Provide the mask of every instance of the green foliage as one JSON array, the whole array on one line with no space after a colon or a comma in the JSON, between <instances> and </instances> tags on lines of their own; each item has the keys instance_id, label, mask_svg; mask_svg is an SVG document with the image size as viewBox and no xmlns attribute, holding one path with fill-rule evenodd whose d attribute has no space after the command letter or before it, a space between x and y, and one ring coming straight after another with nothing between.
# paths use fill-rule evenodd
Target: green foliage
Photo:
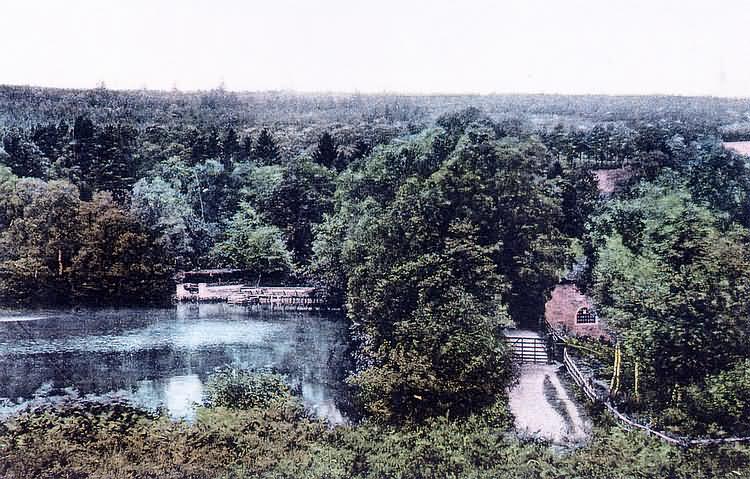
<instances>
[{"instance_id":1,"label":"green foliage","mask_svg":"<svg viewBox=\"0 0 750 479\"><path fill-rule=\"evenodd\" d=\"M436 125L444 129L451 136L457 140L466 130L471 124L481 124L484 126L492 126L493 123L486 114L476 107L469 107L458 111L444 114L436 120Z\"/></svg>"},{"instance_id":2,"label":"green foliage","mask_svg":"<svg viewBox=\"0 0 750 479\"><path fill-rule=\"evenodd\" d=\"M219 266L243 269L258 277L267 281L276 281L288 277L294 270L291 254L286 248L281 230L264 222L262 217L247 203L242 203L239 210L232 218L227 228L226 238L215 245L211 253L214 262Z\"/></svg>"},{"instance_id":3,"label":"green foliage","mask_svg":"<svg viewBox=\"0 0 750 479\"><path fill-rule=\"evenodd\" d=\"M266 408L276 402L292 400L291 392L283 377L277 374L266 372L253 372L231 367L224 367L212 374L205 388L205 406L214 408L219 407L238 409Z\"/></svg>"},{"instance_id":4,"label":"green foliage","mask_svg":"<svg viewBox=\"0 0 750 479\"><path fill-rule=\"evenodd\" d=\"M641 365L643 391L648 395L646 403L655 408L669 406L675 419L674 409L685 411L684 388L704 387L705 381L721 381L721 373L750 354L750 346L746 340L750 332L750 323L746 315L746 300L750 291L750 258L747 247L750 237L745 229L735 225L724 231L711 211L694 203L687 191L669 186L644 185L633 199L614 202L596 220L596 228L601 235L594 272L594 292L601 310L624 344L626 353Z\"/></svg>"},{"instance_id":5,"label":"green foliage","mask_svg":"<svg viewBox=\"0 0 750 479\"><path fill-rule=\"evenodd\" d=\"M748 428L743 419L750 417L750 359L744 359L736 364L730 369L708 377L705 382L705 391L710 399L711 409L713 413L721 416L717 422L727 425L733 425L738 429L743 427L743 433L747 433Z\"/></svg>"},{"instance_id":6,"label":"green foliage","mask_svg":"<svg viewBox=\"0 0 750 479\"><path fill-rule=\"evenodd\" d=\"M312 156L313 161L327 168L332 169L336 167L336 162L338 154L336 145L333 138L330 133L326 131L320 137L316 148Z\"/></svg>"},{"instance_id":7,"label":"green foliage","mask_svg":"<svg viewBox=\"0 0 750 479\"><path fill-rule=\"evenodd\" d=\"M161 247L174 262L175 266L179 268L184 268L196 265L201 257L205 254L210 242L208 226L196 216L183 194L176 190L160 177L156 177L151 180L141 179L134 185L131 201L131 210L138 219L149 228L156 238L157 245Z\"/></svg>"},{"instance_id":8,"label":"green foliage","mask_svg":"<svg viewBox=\"0 0 750 479\"><path fill-rule=\"evenodd\" d=\"M268 129L263 128L256 140L256 141L253 151L253 157L263 164L270 164L275 163L278 158L279 154L278 148L274 139Z\"/></svg>"},{"instance_id":9,"label":"green foliage","mask_svg":"<svg viewBox=\"0 0 750 479\"><path fill-rule=\"evenodd\" d=\"M149 415L125 406L72 406L28 412L6 422L0 428L0 476L9 479L93 477L113 479L180 478L206 479L223 478L340 478L371 479L387 477L412 478L597 478L654 478L697 479L745 477L750 471L750 451L745 445L683 451L637 432L625 432L613 426L596 427L591 443L574 450L558 451L542 443L522 443L507 431L511 421L502 405L495 405L462 419L432 418L419 425L409 424L396 428L371 422L329 429L324 424L307 419L281 402L268 407L247 409L203 408L192 424Z\"/></svg>"},{"instance_id":10,"label":"green foliage","mask_svg":"<svg viewBox=\"0 0 750 479\"><path fill-rule=\"evenodd\" d=\"M558 199L544 193L546 179L541 175L544 150L538 144L497 141L494 130L472 124L436 171L424 177L420 159L435 154L434 142L443 142L441 132L431 132L415 138L412 142L376 151L368 160L340 178L338 215L327 220L316 248L334 258L336 262L314 262L337 289L347 277L347 308L357 346L357 370L350 380L357 387L360 399L369 412L387 420L418 419L448 413L462 416L496 398L513 378L513 369L499 330L511 321L539 321L546 293L557 280L557 271L567 256L567 241L557 229L560 211Z\"/></svg>"},{"instance_id":11,"label":"green foliage","mask_svg":"<svg viewBox=\"0 0 750 479\"><path fill-rule=\"evenodd\" d=\"M750 435L750 425L747 420L750 415L750 359L745 359L738 362L731 367L716 374L706 376L702 384L691 385L685 392L685 405L679 413L686 420L693 425L693 429L713 435Z\"/></svg>"},{"instance_id":12,"label":"green foliage","mask_svg":"<svg viewBox=\"0 0 750 479\"><path fill-rule=\"evenodd\" d=\"M249 477L270 474L284 467L308 463L311 442L325 434L325 425L302 418L298 406L285 403L274 403L268 407L245 410L210 408L201 410L193 423L175 422L166 417L154 417L128 407L82 407L75 405L25 413L8 422L0 431L0 477L11 479L91 477L113 479L179 478L210 479L218 477Z\"/></svg>"},{"instance_id":13,"label":"green foliage","mask_svg":"<svg viewBox=\"0 0 750 479\"><path fill-rule=\"evenodd\" d=\"M564 175L561 179L562 199L561 207L564 215L561 231L569 237L580 238L584 235L585 231L584 225L599 203L599 193L595 177L590 171L582 170L573 170Z\"/></svg>"},{"instance_id":14,"label":"green foliage","mask_svg":"<svg viewBox=\"0 0 750 479\"><path fill-rule=\"evenodd\" d=\"M283 166L279 165L258 166L253 165L245 168L238 174L242 176L242 182L245 186L245 195L258 204L271 203L276 199L276 192L280 187L284 179L284 175L285 171Z\"/></svg>"},{"instance_id":15,"label":"green foliage","mask_svg":"<svg viewBox=\"0 0 750 479\"><path fill-rule=\"evenodd\" d=\"M19 178L13 174L10 168L0 164L0 230L7 228L13 218L18 215L16 210L19 206L19 202L15 200L14 192Z\"/></svg>"},{"instance_id":16,"label":"green foliage","mask_svg":"<svg viewBox=\"0 0 750 479\"><path fill-rule=\"evenodd\" d=\"M70 267L73 297L80 302L94 302L99 298L107 298L111 301L121 304L137 298L145 302L163 301L171 288L171 266L163 264L163 250L153 245L153 240L133 216L117 207L109 193L96 193L91 202L82 203L79 212L81 220L81 240L80 247L73 258Z\"/></svg>"},{"instance_id":17,"label":"green foliage","mask_svg":"<svg viewBox=\"0 0 750 479\"><path fill-rule=\"evenodd\" d=\"M312 246L313 257L307 275L315 285L323 290L332 304L344 304L346 296L346 285L347 279L346 268L343 262L342 254L343 244L346 240L349 227L349 222L342 215L325 215L322 223L316 226L314 230L315 239Z\"/></svg>"},{"instance_id":18,"label":"green foliage","mask_svg":"<svg viewBox=\"0 0 750 479\"><path fill-rule=\"evenodd\" d=\"M398 256L390 247L403 234L393 222L387 220L382 225L384 236L374 235L383 249L375 252L372 260L353 272L349 282L348 307L355 337L359 344L358 359L360 366L367 365L350 380L359 387L360 397L370 412L386 419L405 417L419 418L444 413L465 414L473 408L492 400L510 381L512 374L507 351L499 336L499 329L508 322L497 300L502 283L488 254L489 250L473 243L475 228L467 223L455 223L442 244L411 256ZM380 269L386 257L377 254L389 254L392 262L388 269Z\"/></svg>"},{"instance_id":19,"label":"green foliage","mask_svg":"<svg viewBox=\"0 0 750 479\"><path fill-rule=\"evenodd\" d=\"M0 232L0 270L4 273L0 278L0 296L7 302L35 302L39 304L66 303L76 301L108 303L163 301L171 292L170 278L172 269L163 263L163 251L153 245L153 239L133 216L114 202L111 195L104 193L95 195L91 201L80 201L78 189L66 181L51 181L47 183L34 179L23 179L16 182L7 203L10 207L5 214L10 221L9 226Z\"/></svg>"},{"instance_id":20,"label":"green foliage","mask_svg":"<svg viewBox=\"0 0 750 479\"><path fill-rule=\"evenodd\" d=\"M64 301L67 291L67 269L79 245L78 190L68 182L56 181L47 183L34 179L23 179L16 185L12 202L17 205L8 228L0 232L0 269L7 273L0 278L0 296L11 301L38 300Z\"/></svg>"},{"instance_id":21,"label":"green foliage","mask_svg":"<svg viewBox=\"0 0 750 479\"><path fill-rule=\"evenodd\" d=\"M248 203L266 218L270 223L283 231L288 249L293 253L295 261L301 263L308 263L312 252L313 232L314 226L323 221L323 215L331 210L332 202L334 173L328 169L313 162L306 158L300 158L290 162L285 166L269 166L253 168L245 175L247 186L242 190Z\"/></svg>"},{"instance_id":22,"label":"green foliage","mask_svg":"<svg viewBox=\"0 0 750 479\"><path fill-rule=\"evenodd\" d=\"M404 141L395 141L390 144L375 149L369 156L354 164L339 176L336 196L338 201L350 203L362 202L369 198L382 204L392 201L401 185L412 176L426 177L433 173L446 158L452 147L444 132L438 129L429 129Z\"/></svg>"},{"instance_id":23,"label":"green foliage","mask_svg":"<svg viewBox=\"0 0 750 479\"><path fill-rule=\"evenodd\" d=\"M89 406L26 412L0 425L0 477L27 477L731 477L748 475L749 453L744 445L683 452L640 434L600 427L588 447L558 455L543 444L522 444L511 436L501 398L514 373L498 330L511 322L537 324L548 292L569 259L568 237L585 238L594 268L592 293L624 348L626 370L640 364L643 412L655 412L654 422L676 431L726 435L748 431L748 301L750 285L747 226L750 185L746 160L719 147L714 137L720 122L743 120L740 100L659 98L471 97L328 97L224 93L66 92L0 87L6 117L0 131L0 224L0 300L12 302L143 302L171 293L171 269L215 264L249 269L267 282L292 282L297 263L339 303L347 303L356 345L357 368L351 379L366 410L379 419L333 430L306 418L279 378L225 369L208 384L209 402L193 424L177 423L123 407ZM591 168L625 166L636 175L629 190L585 223L598 204ZM497 122L474 106L451 114L450 110L471 104L488 106ZM541 142L532 139L526 114L533 114ZM437 118L436 127L416 133L425 118ZM565 121L548 130L544 121L562 116ZM594 348L609 363L608 348ZM636 185L644 178L658 183Z\"/></svg>"},{"instance_id":24,"label":"green foliage","mask_svg":"<svg viewBox=\"0 0 750 479\"><path fill-rule=\"evenodd\" d=\"M444 216L454 209L458 215L465 215L480 228L480 243L497 245L492 259L510 287L502 295L511 317L516 323L536 325L543 314L544 303L549 292L557 282L559 269L568 261L568 241L558 229L562 214L559 197L551 193L551 186L543 175L545 151L541 145L532 141L495 140L492 132L486 129L469 129L459 142L452 160L446 163L444 176L440 175L446 191L444 198Z\"/></svg>"},{"instance_id":25,"label":"green foliage","mask_svg":"<svg viewBox=\"0 0 750 479\"><path fill-rule=\"evenodd\" d=\"M686 174L688 185L691 191L698 200L705 201L714 208L727 214L732 221L736 221L747 227L750 226L750 168L746 158L726 150L721 144L707 145L706 151L697 156L697 160L691 163Z\"/></svg>"},{"instance_id":26,"label":"green foliage","mask_svg":"<svg viewBox=\"0 0 750 479\"><path fill-rule=\"evenodd\" d=\"M0 145L0 162L6 165L18 176L44 178L50 161L39 148L33 140L33 138L29 138L21 131L17 129L12 129L3 136Z\"/></svg>"}]
</instances>

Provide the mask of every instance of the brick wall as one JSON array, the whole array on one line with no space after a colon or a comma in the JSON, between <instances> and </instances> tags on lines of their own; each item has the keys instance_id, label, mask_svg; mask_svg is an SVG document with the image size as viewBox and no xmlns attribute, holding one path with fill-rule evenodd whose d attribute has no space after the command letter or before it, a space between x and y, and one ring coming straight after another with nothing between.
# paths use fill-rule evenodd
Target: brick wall
<instances>
[{"instance_id":1,"label":"brick wall","mask_svg":"<svg viewBox=\"0 0 750 479\"><path fill-rule=\"evenodd\" d=\"M606 339L611 339L600 319L595 323L588 323L580 324L576 323L576 317L577 313L580 308L592 308L591 302L579 290L575 284L559 284L553 291L550 299L545 306L545 318L552 326L558 329L564 330L575 336L588 336L594 338L604 337Z\"/></svg>"}]
</instances>

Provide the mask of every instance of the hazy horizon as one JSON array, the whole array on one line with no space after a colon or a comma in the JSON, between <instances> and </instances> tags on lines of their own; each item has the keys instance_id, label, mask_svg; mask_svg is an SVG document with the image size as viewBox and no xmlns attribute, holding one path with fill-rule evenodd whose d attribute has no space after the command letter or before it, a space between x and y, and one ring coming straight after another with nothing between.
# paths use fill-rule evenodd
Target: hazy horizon
<instances>
[{"instance_id":1,"label":"hazy horizon","mask_svg":"<svg viewBox=\"0 0 750 479\"><path fill-rule=\"evenodd\" d=\"M39 84L20 84L0 83L0 87L41 89L75 91L93 91L99 89L116 92L147 92L168 94L174 92L181 94L197 94L223 90L229 93L240 94L285 94L303 96L350 96L354 95L371 96L437 97L449 97L478 96L482 97L501 96L552 96L575 97L611 97L615 98L642 97L710 98L737 100L750 99L750 94L746 96L733 96L667 93L567 93L545 92L490 92L486 93L464 92L419 92L397 91L358 91L306 90L284 89L268 89L260 90L234 89L221 85L213 87L196 89L162 88L141 87L137 88L113 88L106 84L79 87L73 86L54 86Z\"/></svg>"},{"instance_id":2,"label":"hazy horizon","mask_svg":"<svg viewBox=\"0 0 750 479\"><path fill-rule=\"evenodd\" d=\"M519 94L640 96L645 95L703 96L750 98L750 39L744 33L750 6L739 0L712 2L701 0L624 1L563 0L549 3L541 0L470 0L459 4L445 0L359 2L328 0L314 3L286 0L271 3L191 0L134 1L123 4L112 2L31 0L0 5L0 41L6 47L0 56L0 84L75 89L94 88L101 84L112 90L203 91L219 87L238 92L287 91L297 93L436 95Z\"/></svg>"}]
</instances>

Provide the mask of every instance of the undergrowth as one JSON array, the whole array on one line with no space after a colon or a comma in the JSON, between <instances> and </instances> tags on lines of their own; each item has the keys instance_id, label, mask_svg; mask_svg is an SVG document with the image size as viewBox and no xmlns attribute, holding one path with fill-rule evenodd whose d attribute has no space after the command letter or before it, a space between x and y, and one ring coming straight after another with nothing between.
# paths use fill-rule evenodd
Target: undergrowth
<instances>
[{"instance_id":1,"label":"undergrowth","mask_svg":"<svg viewBox=\"0 0 750 479\"><path fill-rule=\"evenodd\" d=\"M386 425L366 421L358 425L333 428L308 417L295 401L277 401L264 408L234 409L219 407L200 409L195 423L177 422L121 404L82 403L21 413L0 426L0 476L6 479L55 478L167 478L226 478L572 478L681 478L750 477L750 449L741 445L683 451L636 432L625 432L601 416L588 446L561 452L544 443L519 441L510 430L511 419L501 403L462 419L432 418L420 424Z\"/></svg>"}]
</instances>

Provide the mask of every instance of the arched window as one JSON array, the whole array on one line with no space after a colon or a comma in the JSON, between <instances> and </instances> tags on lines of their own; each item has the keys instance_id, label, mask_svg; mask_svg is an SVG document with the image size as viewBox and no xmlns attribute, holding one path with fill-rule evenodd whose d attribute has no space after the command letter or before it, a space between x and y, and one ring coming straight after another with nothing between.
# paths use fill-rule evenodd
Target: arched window
<instances>
[{"instance_id":1,"label":"arched window","mask_svg":"<svg viewBox=\"0 0 750 479\"><path fill-rule=\"evenodd\" d=\"M579 324L596 323L597 319L596 313L592 309L585 307L579 309L576 315L576 323Z\"/></svg>"}]
</instances>

